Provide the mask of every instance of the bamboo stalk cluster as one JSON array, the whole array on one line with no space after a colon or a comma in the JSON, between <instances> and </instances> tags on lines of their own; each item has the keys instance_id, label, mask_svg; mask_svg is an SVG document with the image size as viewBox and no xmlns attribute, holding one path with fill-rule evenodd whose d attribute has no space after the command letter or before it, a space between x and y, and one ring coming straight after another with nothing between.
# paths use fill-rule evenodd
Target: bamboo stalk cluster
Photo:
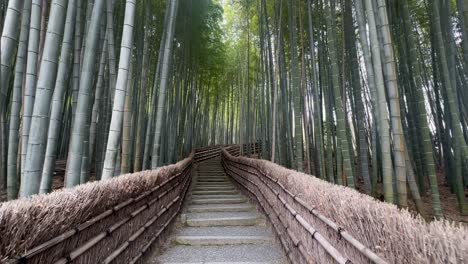
<instances>
[{"instance_id":1,"label":"bamboo stalk cluster","mask_svg":"<svg viewBox=\"0 0 468 264\"><path fill-rule=\"evenodd\" d=\"M129 1L21 0L0 2L2 37L1 51L0 120L0 189L6 188L9 200L51 191L58 165L66 160L64 187L72 187L93 180L109 179L115 176L170 164L188 155L196 145L204 144L200 130L203 124L194 122L203 115L190 105L200 104L197 81L192 81L193 73L187 75L183 78L175 78L187 67L197 68L204 73L207 66L200 66L193 48L188 44L199 37L192 30L208 23L217 27L221 17L208 22L213 14L219 14L219 9L208 9L215 6L210 0L191 5L191 1ZM203 28L203 34L210 34L210 28ZM198 46L206 46L206 38ZM192 6L201 12L192 13Z\"/></svg>"},{"instance_id":2,"label":"bamboo stalk cluster","mask_svg":"<svg viewBox=\"0 0 468 264\"><path fill-rule=\"evenodd\" d=\"M466 194L468 185L468 118L467 104L468 56L467 1L404 0L400 1L370 0L343 0L271 1L261 0L256 2L246 1L232 1L224 5L227 15L227 32L234 32L230 38L228 57L233 65L228 65L224 83L239 96L234 97L238 127L234 136L237 143L262 141L262 158L299 171L304 171L333 183L350 187L403 208L411 207L427 218L443 218L452 207L458 207L462 220L467 214ZM457 205L450 202L452 196L457 198ZM231 102L230 92L224 92ZM215 107L218 115L223 112Z\"/></svg>"}]
</instances>

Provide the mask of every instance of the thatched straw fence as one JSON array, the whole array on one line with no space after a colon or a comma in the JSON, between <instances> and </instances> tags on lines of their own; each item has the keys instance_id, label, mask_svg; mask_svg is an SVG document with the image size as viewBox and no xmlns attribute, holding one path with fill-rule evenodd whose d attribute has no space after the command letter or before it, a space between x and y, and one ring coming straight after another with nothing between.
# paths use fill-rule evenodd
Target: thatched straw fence
<instances>
[{"instance_id":1,"label":"thatched straw fence","mask_svg":"<svg viewBox=\"0 0 468 264\"><path fill-rule=\"evenodd\" d=\"M222 152L223 165L228 175L234 179L245 193L251 197L266 214L291 263L464 263L468 263L468 229L463 226L445 221L436 221L428 223L405 210L401 210L391 204L381 202L352 189L331 184L311 176L286 169L268 161L235 157L229 153L237 154L234 148L227 148Z\"/></svg>"},{"instance_id":2,"label":"thatched straw fence","mask_svg":"<svg viewBox=\"0 0 468 264\"><path fill-rule=\"evenodd\" d=\"M0 262L5 263L136 263L155 242L159 242L181 209L192 175L192 166L194 158L193 154L188 158L172 165L153 170L124 175L109 180L89 183L70 189L65 189L46 195L40 195L0 204Z\"/></svg>"}]
</instances>

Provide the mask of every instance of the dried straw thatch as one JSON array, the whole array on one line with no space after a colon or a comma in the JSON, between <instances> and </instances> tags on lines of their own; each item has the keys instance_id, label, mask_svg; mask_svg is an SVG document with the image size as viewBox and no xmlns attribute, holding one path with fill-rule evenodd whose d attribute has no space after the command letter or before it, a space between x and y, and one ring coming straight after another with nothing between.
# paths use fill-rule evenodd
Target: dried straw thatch
<instances>
[{"instance_id":1,"label":"dried straw thatch","mask_svg":"<svg viewBox=\"0 0 468 264\"><path fill-rule=\"evenodd\" d=\"M64 189L45 195L39 195L0 204L0 261L23 254L32 248L75 228L86 221L103 213L124 202L150 192L162 183L179 174L186 168L192 164L193 154L190 157L174 165L167 166L151 171L146 171L119 176L110 180L88 183L69 189ZM66 253L80 245L85 241L99 233L108 230L109 226L126 217L136 209L148 204L149 200L160 194L154 193L136 202L119 212L113 212L111 216L96 223L94 227L86 229L87 234L78 234L74 241L66 241L52 251L41 258L49 260L60 258ZM128 220L128 226L115 235L123 241L116 241L115 236L111 242L117 247L142 225L182 193L182 183L179 187L160 190L169 194L157 200L153 207L147 206L147 210L143 211L134 219ZM105 241L101 247L110 247L109 242ZM90 251L99 252L99 248ZM165 216L160 219L169 219Z\"/></svg>"},{"instance_id":2,"label":"dried straw thatch","mask_svg":"<svg viewBox=\"0 0 468 264\"><path fill-rule=\"evenodd\" d=\"M297 251L290 254L291 260L299 260L298 253L301 249L307 252L307 262L326 263L330 262L330 256L299 224L292 214L286 210L278 195L299 215L303 217L311 226L329 242L345 257L355 263L369 263L368 259L335 231L297 202L299 200L304 201L309 208L313 208L323 216L334 222L349 234L389 263L468 263L468 229L460 224L453 223L443 220L439 220L428 223L421 218L399 208L392 204L385 203L346 187L334 185L309 175L289 170L268 161L234 157L224 150L223 155L223 161L231 176L255 194L266 213L270 215L270 220L276 228L287 226L279 231L293 236L297 240L302 241L296 247ZM285 241L286 246L294 249L294 241ZM281 213L279 218L272 217L274 210ZM280 184L284 187L285 191L281 189Z\"/></svg>"}]
</instances>

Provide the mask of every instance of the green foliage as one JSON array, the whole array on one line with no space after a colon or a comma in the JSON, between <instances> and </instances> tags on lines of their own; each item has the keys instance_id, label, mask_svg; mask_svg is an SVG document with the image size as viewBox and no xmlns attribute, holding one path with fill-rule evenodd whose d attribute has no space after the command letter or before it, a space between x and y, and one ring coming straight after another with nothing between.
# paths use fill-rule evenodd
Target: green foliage
<instances>
[{"instance_id":1,"label":"green foliage","mask_svg":"<svg viewBox=\"0 0 468 264\"><path fill-rule=\"evenodd\" d=\"M186 43L190 44L190 51L192 62L196 67L197 72L198 72L204 76L204 81L208 82L212 79L223 74L226 49L223 41L224 37L221 23L223 16L223 10L221 6L211 0L192 1L191 20L189 24L190 30L189 28L190 35Z\"/></svg>"}]
</instances>

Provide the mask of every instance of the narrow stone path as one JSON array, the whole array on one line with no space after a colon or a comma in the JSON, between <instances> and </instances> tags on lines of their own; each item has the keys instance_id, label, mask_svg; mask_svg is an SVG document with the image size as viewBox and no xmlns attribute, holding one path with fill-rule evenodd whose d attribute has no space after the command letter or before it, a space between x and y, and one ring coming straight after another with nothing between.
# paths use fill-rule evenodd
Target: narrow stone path
<instances>
[{"instance_id":1,"label":"narrow stone path","mask_svg":"<svg viewBox=\"0 0 468 264\"><path fill-rule=\"evenodd\" d=\"M171 238L171 243L168 249L159 256L156 263L212 263L235 263L239 264L268 263L287 263L283 251L274 241L274 237L270 230L265 226L265 217L256 210L255 206L249 203L247 198L239 192L226 175L222 167L219 159L213 159L199 164L198 175L194 180L187 203L180 218L181 220L180 228L176 229L174 234Z\"/></svg>"}]
</instances>

